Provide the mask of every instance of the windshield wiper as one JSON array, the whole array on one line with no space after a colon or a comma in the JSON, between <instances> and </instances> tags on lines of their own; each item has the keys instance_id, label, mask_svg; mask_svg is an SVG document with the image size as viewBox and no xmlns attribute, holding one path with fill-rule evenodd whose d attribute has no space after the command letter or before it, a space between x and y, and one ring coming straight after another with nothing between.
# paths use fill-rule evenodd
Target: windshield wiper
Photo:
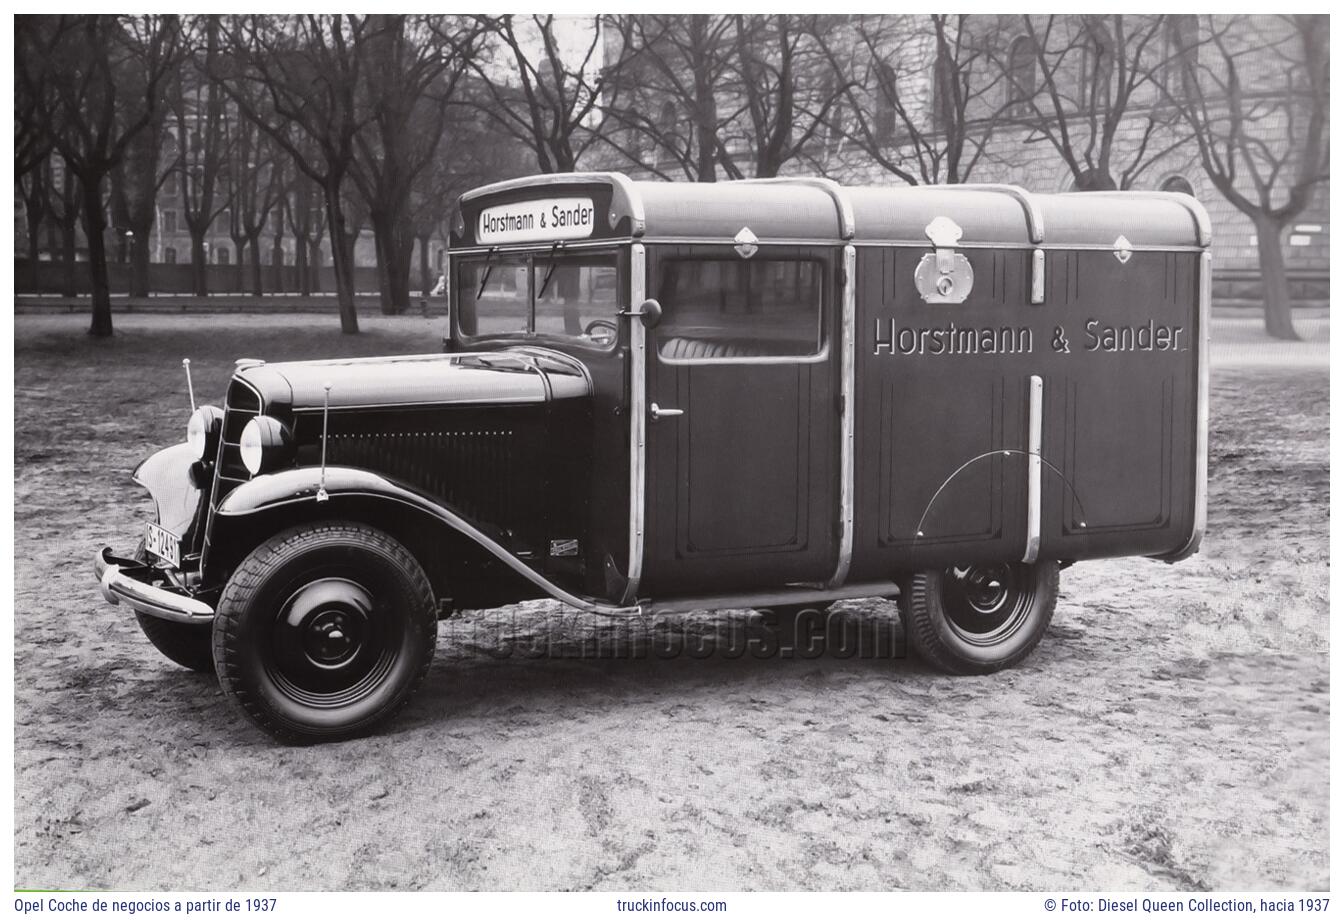
<instances>
[{"instance_id":1,"label":"windshield wiper","mask_svg":"<svg viewBox=\"0 0 1344 920\"><path fill-rule=\"evenodd\" d=\"M485 266L485 270L476 294L475 299L479 300L483 293L493 270L493 259L498 247L493 247L488 251Z\"/></svg>"},{"instance_id":2,"label":"windshield wiper","mask_svg":"<svg viewBox=\"0 0 1344 920\"><path fill-rule=\"evenodd\" d=\"M543 280L541 287L536 295L536 299L539 300L543 297L558 264L558 260L553 259L557 249L563 246L563 241L556 241L552 246L548 256L551 260L548 266L547 272Z\"/></svg>"}]
</instances>

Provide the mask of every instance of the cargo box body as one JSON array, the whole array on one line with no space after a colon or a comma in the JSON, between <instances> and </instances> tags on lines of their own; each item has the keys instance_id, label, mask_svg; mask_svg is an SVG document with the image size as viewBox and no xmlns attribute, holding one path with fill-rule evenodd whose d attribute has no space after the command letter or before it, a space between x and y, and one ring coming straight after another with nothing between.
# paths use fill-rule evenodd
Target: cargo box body
<instances>
[{"instance_id":1,"label":"cargo box body","mask_svg":"<svg viewBox=\"0 0 1344 920\"><path fill-rule=\"evenodd\" d=\"M1026 200L992 191L910 190L856 196L855 535L851 578L866 579L896 570L968 562L1033 558L1067 560L1133 555L1176 556L1193 549L1203 477L1201 362L1206 331L1200 302L1205 255L1197 212L1176 201L1133 196L1035 196ZM924 225L941 215L962 227L957 251L969 261L975 282L963 303L925 303L911 281L930 244L911 243ZM1033 298L1033 271L1041 275Z\"/></svg>"}]
</instances>

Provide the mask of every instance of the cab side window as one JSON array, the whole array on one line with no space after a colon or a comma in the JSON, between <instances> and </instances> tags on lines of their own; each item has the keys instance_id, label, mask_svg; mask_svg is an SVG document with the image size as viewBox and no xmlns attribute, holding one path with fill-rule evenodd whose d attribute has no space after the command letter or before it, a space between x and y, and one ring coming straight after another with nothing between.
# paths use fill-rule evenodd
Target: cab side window
<instances>
[{"instance_id":1,"label":"cab side window","mask_svg":"<svg viewBox=\"0 0 1344 920\"><path fill-rule=\"evenodd\" d=\"M822 348L822 282L825 267L818 261L799 259L684 258L667 260L661 268L657 297L665 312L659 325L660 357L673 360L722 359L765 357L805 357L818 355Z\"/></svg>"}]
</instances>

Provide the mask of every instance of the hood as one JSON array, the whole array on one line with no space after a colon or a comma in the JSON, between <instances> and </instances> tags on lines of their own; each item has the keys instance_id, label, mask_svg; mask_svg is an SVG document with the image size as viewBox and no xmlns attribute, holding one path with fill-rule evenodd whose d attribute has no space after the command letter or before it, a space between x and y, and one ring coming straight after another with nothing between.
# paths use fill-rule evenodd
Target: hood
<instances>
[{"instance_id":1,"label":"hood","mask_svg":"<svg viewBox=\"0 0 1344 920\"><path fill-rule=\"evenodd\" d=\"M325 385L330 383L330 405L333 409L365 407L458 404L470 405L534 403L589 395L590 385L585 369L577 361L557 353L522 350L457 354L437 354L254 364L240 368L235 376L259 392L265 406L286 404L295 409L323 406Z\"/></svg>"}]
</instances>

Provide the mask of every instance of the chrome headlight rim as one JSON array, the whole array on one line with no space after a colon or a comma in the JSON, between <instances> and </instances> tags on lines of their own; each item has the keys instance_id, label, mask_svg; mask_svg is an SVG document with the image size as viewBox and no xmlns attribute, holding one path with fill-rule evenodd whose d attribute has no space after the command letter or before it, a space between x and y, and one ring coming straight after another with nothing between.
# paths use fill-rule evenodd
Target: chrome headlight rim
<instances>
[{"instance_id":1,"label":"chrome headlight rim","mask_svg":"<svg viewBox=\"0 0 1344 920\"><path fill-rule=\"evenodd\" d=\"M271 416L259 415L248 422L239 436L239 452L241 461L251 476L277 469L292 460L293 450L293 438L288 426Z\"/></svg>"},{"instance_id":2,"label":"chrome headlight rim","mask_svg":"<svg viewBox=\"0 0 1344 920\"><path fill-rule=\"evenodd\" d=\"M220 408L212 405L203 405L194 411L188 421L186 440L197 460L209 460L218 447L220 434L223 426L224 414Z\"/></svg>"}]
</instances>

